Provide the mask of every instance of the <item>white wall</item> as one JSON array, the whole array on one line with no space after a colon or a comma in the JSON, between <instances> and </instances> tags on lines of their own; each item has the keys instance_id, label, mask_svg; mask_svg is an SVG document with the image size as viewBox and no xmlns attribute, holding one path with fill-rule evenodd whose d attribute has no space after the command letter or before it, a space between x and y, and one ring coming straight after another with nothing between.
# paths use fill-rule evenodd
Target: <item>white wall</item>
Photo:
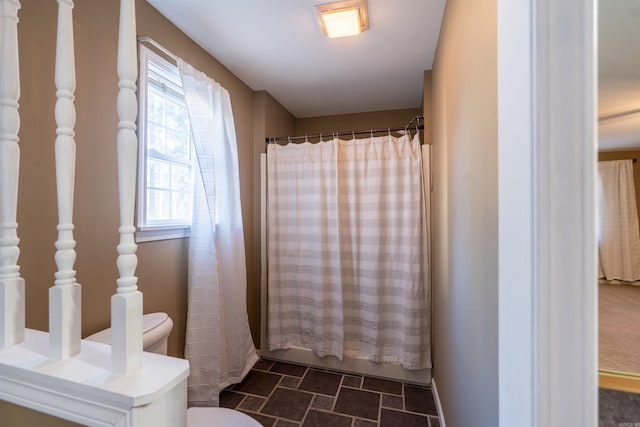
<instances>
[{"instance_id":1,"label":"white wall","mask_svg":"<svg viewBox=\"0 0 640 427\"><path fill-rule=\"evenodd\" d=\"M447 426L498 426L498 175L497 112L497 5L495 0L448 0L446 6L433 72L434 231L434 375Z\"/></svg>"}]
</instances>

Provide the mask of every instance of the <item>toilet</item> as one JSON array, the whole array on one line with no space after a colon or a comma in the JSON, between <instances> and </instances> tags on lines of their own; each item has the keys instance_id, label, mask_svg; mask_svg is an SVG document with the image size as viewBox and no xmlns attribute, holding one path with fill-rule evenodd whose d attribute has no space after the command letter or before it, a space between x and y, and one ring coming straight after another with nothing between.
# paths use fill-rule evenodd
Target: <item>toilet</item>
<instances>
[{"instance_id":1,"label":"toilet","mask_svg":"<svg viewBox=\"0 0 640 427\"><path fill-rule=\"evenodd\" d=\"M169 335L173 327L173 321L166 313L157 312L143 315L143 351L166 355L167 353L167 343ZM107 344L111 344L111 327L91 335L84 339Z\"/></svg>"},{"instance_id":2,"label":"toilet","mask_svg":"<svg viewBox=\"0 0 640 427\"><path fill-rule=\"evenodd\" d=\"M187 427L262 427L262 425L252 418L238 411L225 408L198 407L188 408L187 415ZM143 315L143 351L166 355L167 353L167 343L169 335L173 327L173 321L166 313L157 312ZM91 335L84 339L111 345L111 329L109 328Z\"/></svg>"},{"instance_id":3,"label":"toilet","mask_svg":"<svg viewBox=\"0 0 640 427\"><path fill-rule=\"evenodd\" d=\"M262 427L262 424L247 415L235 410L224 408L198 407L192 407L187 410L187 427Z\"/></svg>"}]
</instances>

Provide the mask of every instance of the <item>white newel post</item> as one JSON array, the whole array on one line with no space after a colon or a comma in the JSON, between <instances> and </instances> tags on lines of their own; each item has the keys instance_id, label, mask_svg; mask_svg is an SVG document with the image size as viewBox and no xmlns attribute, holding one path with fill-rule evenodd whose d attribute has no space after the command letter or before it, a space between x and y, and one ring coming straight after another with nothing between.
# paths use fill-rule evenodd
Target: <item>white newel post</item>
<instances>
[{"instance_id":1,"label":"white newel post","mask_svg":"<svg viewBox=\"0 0 640 427\"><path fill-rule=\"evenodd\" d=\"M136 120L137 112L136 84L137 74L137 50L135 12L135 0L120 0L120 15L117 66L119 81L119 91L117 101L117 107L119 119L117 140L120 213L120 242L117 248L119 254L117 264L120 276L117 282L117 292L111 299L112 346L112 359L114 370L119 373L127 373L140 367L142 352L142 293L137 290L137 279L134 275L137 264L134 220L134 208L136 183L137 149Z\"/></svg>"},{"instance_id":2,"label":"white newel post","mask_svg":"<svg viewBox=\"0 0 640 427\"><path fill-rule=\"evenodd\" d=\"M81 287L76 281L76 273L73 268L76 256L73 234L73 206L76 146L74 139L75 109L74 104L75 70L72 11L74 5L72 0L58 0L58 19L55 76L57 102L55 109L55 115L57 126L55 145L55 156L59 223L55 259L58 269L54 286L49 291L50 356L55 359L65 359L79 352L81 339Z\"/></svg>"},{"instance_id":3,"label":"white newel post","mask_svg":"<svg viewBox=\"0 0 640 427\"><path fill-rule=\"evenodd\" d=\"M0 350L24 341L25 325L24 280L20 276L18 262L20 251L18 245L17 229L18 225L16 219L20 152L18 144L18 133L20 125L18 102L20 94L17 27L20 2L16 0L0 0L0 161Z\"/></svg>"}]
</instances>

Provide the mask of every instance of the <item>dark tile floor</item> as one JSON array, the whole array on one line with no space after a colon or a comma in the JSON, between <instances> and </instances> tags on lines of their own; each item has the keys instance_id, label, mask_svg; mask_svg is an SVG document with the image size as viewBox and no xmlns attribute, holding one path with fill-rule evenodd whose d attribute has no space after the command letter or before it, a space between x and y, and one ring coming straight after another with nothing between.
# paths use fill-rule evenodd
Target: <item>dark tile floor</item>
<instances>
[{"instance_id":1,"label":"dark tile floor","mask_svg":"<svg viewBox=\"0 0 640 427\"><path fill-rule=\"evenodd\" d=\"M239 410L253 417L266 427L418 427L439 427L435 402L430 388L375 378L339 373L280 362L260 360L241 383L228 388L220 395L220 406Z\"/></svg>"}]
</instances>

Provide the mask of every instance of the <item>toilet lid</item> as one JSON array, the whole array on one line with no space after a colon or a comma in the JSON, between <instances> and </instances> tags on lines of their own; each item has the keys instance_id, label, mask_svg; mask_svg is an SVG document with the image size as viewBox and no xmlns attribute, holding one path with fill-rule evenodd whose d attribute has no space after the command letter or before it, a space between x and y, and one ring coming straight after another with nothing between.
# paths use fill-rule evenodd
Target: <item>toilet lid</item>
<instances>
[{"instance_id":1,"label":"toilet lid","mask_svg":"<svg viewBox=\"0 0 640 427\"><path fill-rule=\"evenodd\" d=\"M156 312L143 315L142 322L143 320L143 334L146 333L162 324L169 318L168 314L161 312ZM91 335L85 339L92 341L99 342L107 344L111 344L111 327Z\"/></svg>"},{"instance_id":2,"label":"toilet lid","mask_svg":"<svg viewBox=\"0 0 640 427\"><path fill-rule=\"evenodd\" d=\"M187 427L263 427L260 423L247 415L235 410L224 408L198 407L188 408L187 415Z\"/></svg>"},{"instance_id":3,"label":"toilet lid","mask_svg":"<svg viewBox=\"0 0 640 427\"><path fill-rule=\"evenodd\" d=\"M152 329L160 325L166 321L169 317L167 313L161 312L154 312L156 313L151 313L143 315L143 333L147 332Z\"/></svg>"}]
</instances>

